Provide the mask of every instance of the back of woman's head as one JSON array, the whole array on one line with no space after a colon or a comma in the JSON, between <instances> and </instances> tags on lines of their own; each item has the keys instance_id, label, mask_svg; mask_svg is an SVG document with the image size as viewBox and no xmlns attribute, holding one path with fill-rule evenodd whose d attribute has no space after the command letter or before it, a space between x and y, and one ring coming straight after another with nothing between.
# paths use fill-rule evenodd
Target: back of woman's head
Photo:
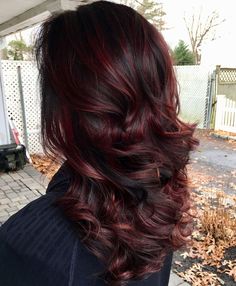
<instances>
[{"instance_id":1,"label":"back of woman's head","mask_svg":"<svg viewBox=\"0 0 236 286\"><path fill-rule=\"evenodd\" d=\"M101 1L78 7L76 11L67 11L52 17L44 23L36 44L36 55L40 71L42 98L42 133L45 150L66 160L71 173L71 187L59 203L65 213L77 226L81 240L106 265L106 271L103 276L111 285L120 285L127 280L141 278L160 269L168 252L184 245L191 231L190 225L191 217L188 213L190 207L185 166L189 158L189 152L197 142L192 137L195 126L184 123L178 119L179 104L176 81L168 48L160 33L140 15L132 9L123 5Z\"/></svg>"}]
</instances>

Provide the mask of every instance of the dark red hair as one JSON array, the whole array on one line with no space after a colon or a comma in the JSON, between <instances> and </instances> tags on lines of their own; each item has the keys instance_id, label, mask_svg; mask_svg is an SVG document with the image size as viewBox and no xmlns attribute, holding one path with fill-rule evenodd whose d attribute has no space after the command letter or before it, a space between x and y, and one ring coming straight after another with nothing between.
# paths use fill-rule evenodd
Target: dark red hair
<instances>
[{"instance_id":1,"label":"dark red hair","mask_svg":"<svg viewBox=\"0 0 236 286\"><path fill-rule=\"evenodd\" d=\"M36 43L36 56L40 72L42 99L42 127L43 143L46 151L67 161L73 178L69 190L59 202L67 217L76 224L81 239L88 249L104 262L106 271L103 276L109 285L119 285L131 279L139 279L160 269L168 252L184 246L191 232L190 201L185 167L189 159L189 152L198 143L193 137L195 125L185 124L178 118L179 104L176 81L168 48L161 34L146 20L133 9L120 4L102 1L78 7L76 11L68 11L53 16L44 23Z\"/></svg>"}]
</instances>

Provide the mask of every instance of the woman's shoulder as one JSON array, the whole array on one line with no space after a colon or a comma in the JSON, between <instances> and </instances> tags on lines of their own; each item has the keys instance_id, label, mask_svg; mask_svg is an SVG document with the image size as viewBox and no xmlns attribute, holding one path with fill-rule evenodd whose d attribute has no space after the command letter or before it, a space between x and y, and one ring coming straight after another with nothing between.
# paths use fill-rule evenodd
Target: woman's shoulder
<instances>
[{"instance_id":1,"label":"woman's shoulder","mask_svg":"<svg viewBox=\"0 0 236 286\"><path fill-rule=\"evenodd\" d=\"M57 199L59 194L56 192L50 192L32 202L10 218L0 229L0 285L9 286L26 286L30 285L39 286L45 285L50 286L56 285L60 286L71 285L75 285L80 282L84 285L96 285L104 285L102 281L97 279L94 274L103 270L103 266L98 260L82 243L72 223L66 218L58 207L54 203Z\"/></svg>"},{"instance_id":2,"label":"woman's shoulder","mask_svg":"<svg viewBox=\"0 0 236 286\"><path fill-rule=\"evenodd\" d=\"M57 209L54 205L59 194L50 192L44 195L29 203L24 207L16 213L9 218L0 228L1 232L12 232L21 229L27 231L37 226L41 222L45 222L50 223L50 220L45 220L45 216L51 216L57 214L57 218L60 217Z\"/></svg>"},{"instance_id":3,"label":"woman's shoulder","mask_svg":"<svg viewBox=\"0 0 236 286\"><path fill-rule=\"evenodd\" d=\"M59 236L63 234L67 236L67 239L74 236L72 224L65 218L62 212L55 203L60 194L52 192L46 194L31 202L7 220L0 228L0 239L7 241L11 245L19 250L24 249L24 253L31 249L35 248L35 252L39 246L42 254L45 247L45 249L51 244L59 244L63 239L59 241Z\"/></svg>"},{"instance_id":4,"label":"woman's shoulder","mask_svg":"<svg viewBox=\"0 0 236 286\"><path fill-rule=\"evenodd\" d=\"M76 275L80 275L80 279L84 279L85 273L90 271L87 276L88 278L94 269L102 269L96 258L86 249L80 240L78 233L73 223L67 219L60 208L55 204L58 198L61 197L68 188L68 178L60 169L56 174L49 184L46 194L28 204L14 215L9 218L0 228L0 285L8 286L49 285L75 285L69 282ZM86 263L86 271L80 271L76 274L78 269L83 268Z\"/></svg>"},{"instance_id":5,"label":"woman's shoulder","mask_svg":"<svg viewBox=\"0 0 236 286\"><path fill-rule=\"evenodd\" d=\"M69 233L73 232L73 228L72 223L69 222L63 214L61 209L56 204L57 199L62 196L67 190L69 186L68 174L65 171L65 166L63 165L54 176L47 187L46 194L28 204L5 222L0 229L0 237L8 241L12 244L17 244L17 247L22 247L27 248L27 245L35 244L36 245L40 244L39 239L44 246L53 241L56 242L61 232Z\"/></svg>"},{"instance_id":6,"label":"woman's shoulder","mask_svg":"<svg viewBox=\"0 0 236 286\"><path fill-rule=\"evenodd\" d=\"M57 197L57 193L49 193L35 200L27 205L17 213L11 217L4 223L0 229L0 284L3 285L50 285L47 281L53 275L55 282L60 276L60 281L66 281L72 253L76 238L72 226L64 217L59 208L54 205ZM62 256L65 267L61 266ZM55 272L58 277L54 277Z\"/></svg>"},{"instance_id":7,"label":"woman's shoulder","mask_svg":"<svg viewBox=\"0 0 236 286\"><path fill-rule=\"evenodd\" d=\"M31 202L7 220L0 229L1 235L8 234L12 232L21 231L27 232L46 224L50 224L53 222L49 219L56 220L63 218L58 208L54 204L57 198L64 193L68 189L69 185L69 181L67 173L65 171L65 164L63 164L53 177L50 182L46 190L46 194Z\"/></svg>"}]
</instances>

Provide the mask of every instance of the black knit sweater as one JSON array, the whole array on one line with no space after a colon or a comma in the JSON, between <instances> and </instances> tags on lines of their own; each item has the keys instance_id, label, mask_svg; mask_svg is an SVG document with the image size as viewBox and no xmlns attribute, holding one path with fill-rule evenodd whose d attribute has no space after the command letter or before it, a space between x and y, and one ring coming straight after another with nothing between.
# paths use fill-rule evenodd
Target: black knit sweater
<instances>
[{"instance_id":1,"label":"black knit sweater","mask_svg":"<svg viewBox=\"0 0 236 286\"><path fill-rule=\"evenodd\" d=\"M95 274L104 271L104 266L100 262L80 241L71 222L64 216L60 209L53 204L57 198L63 194L68 188L69 182L69 177L64 168L61 168L54 177L48 186L46 194L26 206L21 210L10 218L0 229L0 286L104 286L106 283ZM150 276L146 279L138 281L129 282L128 285L139 286L168 286L171 265L172 253L166 259L165 264L161 271Z\"/></svg>"}]
</instances>

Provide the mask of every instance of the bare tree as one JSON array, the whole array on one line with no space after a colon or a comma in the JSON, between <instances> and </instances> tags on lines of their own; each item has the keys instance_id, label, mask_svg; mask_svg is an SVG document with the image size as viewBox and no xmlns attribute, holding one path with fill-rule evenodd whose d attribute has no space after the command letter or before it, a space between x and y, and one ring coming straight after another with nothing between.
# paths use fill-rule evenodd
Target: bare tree
<instances>
[{"instance_id":1,"label":"bare tree","mask_svg":"<svg viewBox=\"0 0 236 286\"><path fill-rule=\"evenodd\" d=\"M165 17L166 14L163 8L163 4L155 0L121 0L121 4L122 3L131 7L134 9L143 16L151 23L160 31L167 29L164 17Z\"/></svg>"},{"instance_id":2,"label":"bare tree","mask_svg":"<svg viewBox=\"0 0 236 286\"><path fill-rule=\"evenodd\" d=\"M191 47L195 60L195 64L200 64L201 60L201 47L204 41L207 40L215 40L215 37L216 27L220 25L225 20L221 20L217 11L213 11L211 14L206 17L203 16L202 10L201 10L197 13L195 12L192 16L188 18L185 15L184 18L185 24L187 29L191 45Z\"/></svg>"}]
</instances>

